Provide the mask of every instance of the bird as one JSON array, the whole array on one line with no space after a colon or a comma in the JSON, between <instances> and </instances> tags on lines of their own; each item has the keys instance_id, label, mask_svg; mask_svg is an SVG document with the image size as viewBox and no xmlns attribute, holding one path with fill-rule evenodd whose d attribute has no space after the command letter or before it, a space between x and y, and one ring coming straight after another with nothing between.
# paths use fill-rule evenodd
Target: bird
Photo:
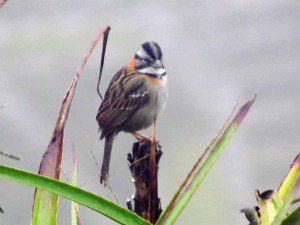
<instances>
[{"instance_id":1,"label":"bird","mask_svg":"<svg viewBox=\"0 0 300 225\"><path fill-rule=\"evenodd\" d=\"M138 131L148 128L155 122L157 117L162 113L165 107L168 89L167 86L167 74L163 62L163 56L161 48L156 42L149 41L142 44L131 58L128 64L121 68L113 77L109 84L99 108L96 118L101 132L100 139L105 139L102 165L100 178L100 182L105 186L108 184L109 170L112 149L114 141L119 132L127 132L132 134L140 141L148 138L138 133Z\"/></svg>"}]
</instances>

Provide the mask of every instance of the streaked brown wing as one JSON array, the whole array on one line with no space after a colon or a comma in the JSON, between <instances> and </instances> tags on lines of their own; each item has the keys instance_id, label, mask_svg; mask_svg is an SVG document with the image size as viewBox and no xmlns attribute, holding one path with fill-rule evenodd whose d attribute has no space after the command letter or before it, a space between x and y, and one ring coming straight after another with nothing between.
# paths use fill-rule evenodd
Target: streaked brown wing
<instances>
[{"instance_id":1,"label":"streaked brown wing","mask_svg":"<svg viewBox=\"0 0 300 225\"><path fill-rule=\"evenodd\" d=\"M149 101L149 97L146 88L145 82L146 82L145 78L133 72L128 67L124 67L115 75L110 84L106 92L103 100L101 104L96 118L98 122L99 126L99 130L101 130L101 139L108 135L112 132L116 132L120 131L122 124L130 118L137 110L143 106Z\"/></svg>"}]
</instances>

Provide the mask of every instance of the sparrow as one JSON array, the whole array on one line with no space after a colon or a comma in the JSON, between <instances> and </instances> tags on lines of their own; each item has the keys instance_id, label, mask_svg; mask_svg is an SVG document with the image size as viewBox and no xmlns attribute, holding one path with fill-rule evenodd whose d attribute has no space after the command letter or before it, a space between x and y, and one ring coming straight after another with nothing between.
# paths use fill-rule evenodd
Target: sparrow
<instances>
[{"instance_id":1,"label":"sparrow","mask_svg":"<svg viewBox=\"0 0 300 225\"><path fill-rule=\"evenodd\" d=\"M150 139L136 132L151 126L164 109L166 104L167 90L167 78L166 71L163 64L162 57L162 52L160 46L156 43L151 41L143 43L136 52L127 65L122 68L115 74L110 83L99 108L96 118L99 125L99 131L101 131L100 139L105 139L104 152L101 171L100 182L106 186L108 182L110 160L113 143L118 133L122 131L129 132L135 136L139 140Z\"/></svg>"}]
</instances>

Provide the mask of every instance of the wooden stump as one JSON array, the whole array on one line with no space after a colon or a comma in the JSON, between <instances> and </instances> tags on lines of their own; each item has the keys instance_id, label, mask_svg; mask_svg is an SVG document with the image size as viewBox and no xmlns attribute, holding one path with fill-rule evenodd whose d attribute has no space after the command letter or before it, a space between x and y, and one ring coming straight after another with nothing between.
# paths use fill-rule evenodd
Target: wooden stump
<instances>
[{"instance_id":1,"label":"wooden stump","mask_svg":"<svg viewBox=\"0 0 300 225\"><path fill-rule=\"evenodd\" d=\"M140 216L152 223L156 222L162 212L160 199L158 196L158 189L157 174L159 161L162 154L161 147L157 142L155 145L155 165L151 165L150 161L150 157L151 141L143 141L141 142L134 142L132 149L132 153L129 153L127 158L130 164L129 168L131 172L135 189L133 197L133 208L130 200L127 201L128 208Z\"/></svg>"}]
</instances>

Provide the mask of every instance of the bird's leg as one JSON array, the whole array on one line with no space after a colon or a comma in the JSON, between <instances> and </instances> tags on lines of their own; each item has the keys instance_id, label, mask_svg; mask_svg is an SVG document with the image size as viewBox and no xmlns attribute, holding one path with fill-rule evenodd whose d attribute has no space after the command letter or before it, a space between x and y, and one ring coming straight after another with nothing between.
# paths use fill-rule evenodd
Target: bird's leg
<instances>
[{"instance_id":1,"label":"bird's leg","mask_svg":"<svg viewBox=\"0 0 300 225\"><path fill-rule=\"evenodd\" d=\"M151 141L151 138L145 136L140 134L137 132L131 132L131 133L139 142L146 141Z\"/></svg>"}]
</instances>

